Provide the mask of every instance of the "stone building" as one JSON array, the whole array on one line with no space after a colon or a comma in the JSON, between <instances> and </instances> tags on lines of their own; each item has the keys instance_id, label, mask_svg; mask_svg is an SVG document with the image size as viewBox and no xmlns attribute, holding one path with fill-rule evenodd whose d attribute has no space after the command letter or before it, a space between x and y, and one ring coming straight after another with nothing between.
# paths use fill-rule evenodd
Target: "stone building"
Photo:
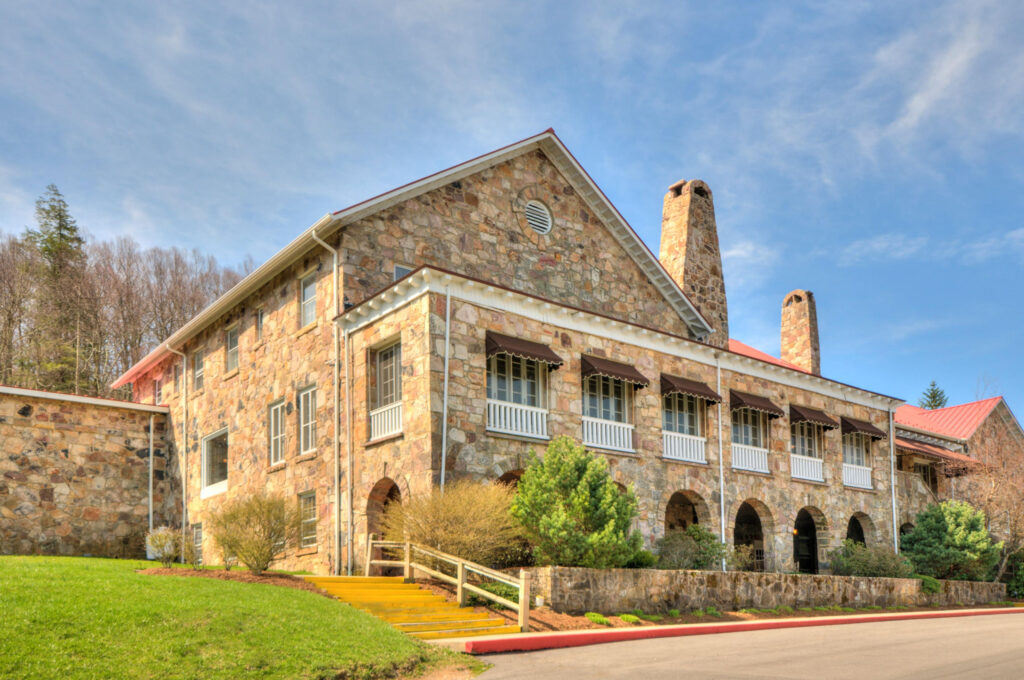
<instances>
[{"instance_id":1,"label":"stone building","mask_svg":"<svg viewBox=\"0 0 1024 680\"><path fill-rule=\"evenodd\" d=\"M814 295L798 289L784 298L782 312L782 359L771 357L728 337L728 312L711 189L699 180L677 182L665 195L660 259L649 250L551 130L323 217L128 371L115 385L132 384L137 401L168 406L166 431L183 481L184 524L204 549L202 525L211 508L262 487L299 498L305 519L301 548L284 555L283 566L327 573L359 569L364 539L378 528L383 508L456 478L513 480L552 436L568 435L608 459L616 481L634 487L640 500L639 527L649 542L670 529L698 521L730 543L751 545L764 569L820 570L829 549L848 536L878 544L894 544L901 504L923 503L927 492L915 487L897 495L894 414L903 401L822 377Z\"/></svg>"}]
</instances>

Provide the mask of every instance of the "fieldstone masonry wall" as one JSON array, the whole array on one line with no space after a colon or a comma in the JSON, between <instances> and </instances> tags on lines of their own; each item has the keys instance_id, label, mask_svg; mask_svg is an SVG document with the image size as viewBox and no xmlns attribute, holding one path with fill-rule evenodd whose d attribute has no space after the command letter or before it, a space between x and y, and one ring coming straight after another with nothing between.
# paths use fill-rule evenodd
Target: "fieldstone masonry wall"
<instances>
[{"instance_id":1,"label":"fieldstone masonry wall","mask_svg":"<svg viewBox=\"0 0 1024 680\"><path fill-rule=\"evenodd\" d=\"M53 399L0 394L0 554L86 554L132 557L144 555L144 535L148 528L149 442L150 413L127 407L100 406ZM166 440L166 414L154 414L154 526L180 524L177 470Z\"/></svg>"},{"instance_id":2,"label":"fieldstone masonry wall","mask_svg":"<svg viewBox=\"0 0 1024 680\"><path fill-rule=\"evenodd\" d=\"M820 375L820 347L816 307L816 303L812 291L794 290L784 298L781 322L781 358L815 375Z\"/></svg>"},{"instance_id":3,"label":"fieldstone masonry wall","mask_svg":"<svg viewBox=\"0 0 1024 680\"><path fill-rule=\"evenodd\" d=\"M721 610L756 608L827 606L914 606L968 604L982 604L1006 599L1006 585L1001 583L942 581L942 592L932 595L921 592L920 580L745 572L715 572L638 569L612 569L606 570L564 567L537 567L528 570L531 576L531 594L544 598L544 603L557 612L577 614L589 611L611 614L638 609L648 612L662 612L673 608L685 611L713 606Z\"/></svg>"}]
</instances>

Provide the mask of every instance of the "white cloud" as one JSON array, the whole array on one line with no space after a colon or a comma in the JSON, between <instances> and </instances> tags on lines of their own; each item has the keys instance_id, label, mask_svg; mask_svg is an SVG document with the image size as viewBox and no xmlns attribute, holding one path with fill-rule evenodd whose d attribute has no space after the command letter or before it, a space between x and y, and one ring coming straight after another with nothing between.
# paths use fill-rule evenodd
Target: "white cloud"
<instances>
[{"instance_id":1,"label":"white cloud","mask_svg":"<svg viewBox=\"0 0 1024 680\"><path fill-rule=\"evenodd\" d=\"M1024 256L1024 229L1016 229L1002 234L980 235L970 238L938 238L922 235L912 235L897 233L887 233L855 241L839 249L838 263L842 266L851 266L866 262L915 260L934 261L956 261L965 265L977 265L1007 256Z\"/></svg>"}]
</instances>

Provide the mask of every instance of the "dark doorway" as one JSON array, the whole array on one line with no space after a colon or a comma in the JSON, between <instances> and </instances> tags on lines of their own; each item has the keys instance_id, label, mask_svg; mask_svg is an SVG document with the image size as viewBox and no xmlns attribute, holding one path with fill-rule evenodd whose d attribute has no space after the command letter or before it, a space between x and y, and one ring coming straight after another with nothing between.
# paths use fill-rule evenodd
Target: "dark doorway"
<instances>
[{"instance_id":1,"label":"dark doorway","mask_svg":"<svg viewBox=\"0 0 1024 680\"><path fill-rule=\"evenodd\" d=\"M794 560L800 573L818 574L818 564L816 527L813 517L806 509L802 509L797 516L794 528Z\"/></svg>"},{"instance_id":2,"label":"dark doorway","mask_svg":"<svg viewBox=\"0 0 1024 680\"><path fill-rule=\"evenodd\" d=\"M665 523L666 533L673 531L685 531L690 525L699 524L699 520L696 506L685 494L677 492L672 495L666 508Z\"/></svg>"},{"instance_id":3,"label":"dark doorway","mask_svg":"<svg viewBox=\"0 0 1024 680\"><path fill-rule=\"evenodd\" d=\"M865 533L862 525L860 521L856 516L852 516L849 521L847 531L846 538L854 541L863 545L866 545Z\"/></svg>"},{"instance_id":4,"label":"dark doorway","mask_svg":"<svg viewBox=\"0 0 1024 680\"><path fill-rule=\"evenodd\" d=\"M749 546L753 553L753 563L752 568L756 571L764 571L765 557L764 538L761 520L755 509L748 503L744 502L740 507L737 513L734 531L734 546Z\"/></svg>"},{"instance_id":5,"label":"dark doorway","mask_svg":"<svg viewBox=\"0 0 1024 680\"><path fill-rule=\"evenodd\" d=\"M498 478L497 483L499 484L508 485L515 489L517 488L524 471L520 469L516 469L505 473Z\"/></svg>"}]
</instances>

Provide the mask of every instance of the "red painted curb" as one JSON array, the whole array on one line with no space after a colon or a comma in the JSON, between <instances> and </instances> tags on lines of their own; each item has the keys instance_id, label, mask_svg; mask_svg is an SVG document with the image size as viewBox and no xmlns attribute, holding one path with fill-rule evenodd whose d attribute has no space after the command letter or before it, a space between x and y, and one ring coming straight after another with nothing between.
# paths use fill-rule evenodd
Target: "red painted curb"
<instances>
[{"instance_id":1,"label":"red painted curb","mask_svg":"<svg viewBox=\"0 0 1024 680\"><path fill-rule=\"evenodd\" d=\"M982 610L927 612L857 616L825 617L814 619L756 621L736 623L704 624L692 624L578 632L567 632L559 634L525 634L500 638L467 640L465 644L466 654L488 654L518 651L535 651L544 649L561 648L632 640L742 632L760 630L839 625L891 621L965 617L1013 613L1024 614L1024 608L1000 608Z\"/></svg>"}]
</instances>

